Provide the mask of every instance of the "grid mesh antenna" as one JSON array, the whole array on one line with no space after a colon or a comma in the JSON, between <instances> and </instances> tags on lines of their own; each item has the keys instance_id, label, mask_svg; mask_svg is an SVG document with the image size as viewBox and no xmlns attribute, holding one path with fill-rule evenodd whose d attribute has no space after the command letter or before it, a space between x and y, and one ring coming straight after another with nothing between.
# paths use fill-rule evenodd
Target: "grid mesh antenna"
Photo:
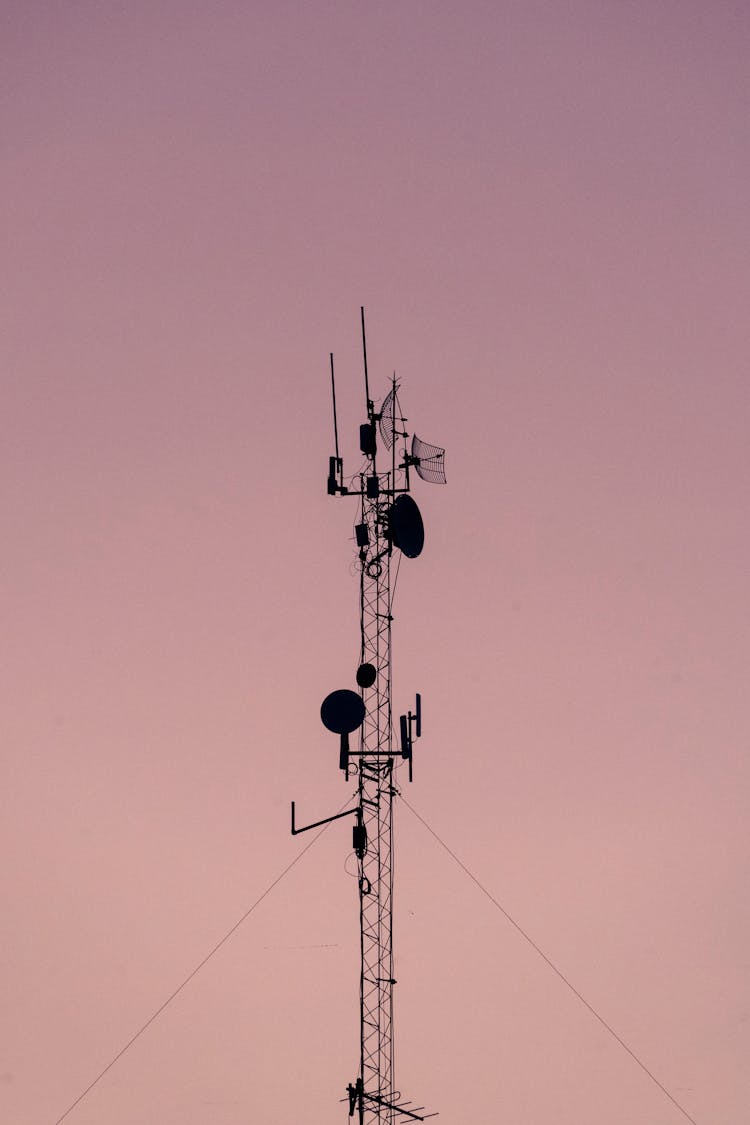
<instances>
[{"instance_id":1,"label":"grid mesh antenna","mask_svg":"<svg viewBox=\"0 0 750 1125\"><path fill-rule=\"evenodd\" d=\"M411 455L415 469L420 478L428 482L446 484L446 478L444 464L445 449L420 440L415 433L413 437Z\"/></svg>"},{"instance_id":2,"label":"grid mesh antenna","mask_svg":"<svg viewBox=\"0 0 750 1125\"><path fill-rule=\"evenodd\" d=\"M397 436L396 419L400 417L400 408L397 397L398 385L396 384L387 395L381 406L379 428L384 445L390 450L393 446Z\"/></svg>"}]
</instances>

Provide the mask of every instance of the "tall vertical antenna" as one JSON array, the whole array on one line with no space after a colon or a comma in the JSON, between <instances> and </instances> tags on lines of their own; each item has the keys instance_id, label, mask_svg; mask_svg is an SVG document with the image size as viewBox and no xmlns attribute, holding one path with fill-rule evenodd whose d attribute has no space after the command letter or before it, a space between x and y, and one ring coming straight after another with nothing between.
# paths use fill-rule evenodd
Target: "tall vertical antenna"
<instances>
[{"instance_id":1,"label":"tall vertical antenna","mask_svg":"<svg viewBox=\"0 0 750 1125\"><path fill-rule=\"evenodd\" d=\"M368 421L371 417L372 409L372 403L370 398L369 387L367 357L365 323L365 311L363 305L361 308L361 324L364 370L366 397L366 408L368 416Z\"/></svg>"},{"instance_id":2,"label":"tall vertical antenna","mask_svg":"<svg viewBox=\"0 0 750 1125\"><path fill-rule=\"evenodd\" d=\"M335 457L329 459L328 493L358 497L359 516L355 529L359 566L360 659L354 676L359 692L344 688L329 693L321 707L321 720L328 730L340 736L339 765L346 780L356 777L356 805L348 811L298 828L292 802L292 834L354 814L353 847L357 859L360 927L360 1023L358 1076L346 1089L350 1118L356 1117L360 1125L393 1125L397 1122L422 1121L433 1115L403 1098L395 1088L393 1023L394 977L393 928L393 809L398 790L399 758L408 764L408 780L412 781L413 743L421 735L421 695L416 696L415 711L399 717L400 747L394 746L391 694L392 685L391 638L393 615L391 560L395 550L408 558L417 558L423 549L424 531L420 510L409 494L409 466L415 466L420 477L420 458L406 447L405 419L400 415L395 376L378 414L370 397L363 307L361 317L367 411L367 422L360 426L360 450L366 460L348 487L343 485L343 465L339 453L332 354L331 373L334 410ZM376 465L378 428L382 442L391 453L390 470L379 474ZM444 451L435 446L425 446L430 452L433 476L424 479L439 479ZM396 439L404 440L403 461L396 461ZM357 749L351 749L349 737L358 731Z\"/></svg>"},{"instance_id":3,"label":"tall vertical antenna","mask_svg":"<svg viewBox=\"0 0 750 1125\"><path fill-rule=\"evenodd\" d=\"M333 412L335 450L335 457L329 458L329 473L327 487L328 493L333 495L338 491L342 491L342 482L343 465L339 450L335 385L334 368L334 355L330 352L331 384Z\"/></svg>"},{"instance_id":4,"label":"tall vertical antenna","mask_svg":"<svg viewBox=\"0 0 750 1125\"><path fill-rule=\"evenodd\" d=\"M340 460L338 434L336 400L334 368L334 355L330 352L331 383L332 395L333 415L335 446L335 454L337 462Z\"/></svg>"}]
</instances>

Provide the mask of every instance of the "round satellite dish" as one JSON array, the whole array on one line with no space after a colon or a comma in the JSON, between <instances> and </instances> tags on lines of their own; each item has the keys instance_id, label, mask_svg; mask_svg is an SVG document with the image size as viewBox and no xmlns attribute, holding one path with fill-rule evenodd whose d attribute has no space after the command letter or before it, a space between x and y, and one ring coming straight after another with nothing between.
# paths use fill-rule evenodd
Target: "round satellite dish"
<instances>
[{"instance_id":1,"label":"round satellite dish","mask_svg":"<svg viewBox=\"0 0 750 1125\"><path fill-rule=\"evenodd\" d=\"M407 558L415 558L419 556L423 548L424 542L424 527L420 511L415 501L407 494L400 494L389 509L390 534L393 542Z\"/></svg>"},{"instance_id":2,"label":"round satellite dish","mask_svg":"<svg viewBox=\"0 0 750 1125\"><path fill-rule=\"evenodd\" d=\"M321 706L321 719L325 727L332 732L338 734L348 734L356 730L364 720L366 711L364 703L358 694L348 689L343 689L332 692L326 697Z\"/></svg>"},{"instance_id":3,"label":"round satellite dish","mask_svg":"<svg viewBox=\"0 0 750 1125\"><path fill-rule=\"evenodd\" d=\"M370 688L375 682L377 675L375 667L369 663L364 663L359 666L356 675L356 680L359 686L363 688Z\"/></svg>"}]
</instances>

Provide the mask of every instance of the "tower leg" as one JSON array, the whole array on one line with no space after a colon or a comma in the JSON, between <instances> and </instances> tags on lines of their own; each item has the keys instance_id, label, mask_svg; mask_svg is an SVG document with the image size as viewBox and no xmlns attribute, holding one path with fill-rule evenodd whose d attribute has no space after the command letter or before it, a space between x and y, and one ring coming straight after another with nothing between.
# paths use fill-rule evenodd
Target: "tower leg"
<instances>
[{"instance_id":1,"label":"tower leg","mask_svg":"<svg viewBox=\"0 0 750 1125\"><path fill-rule=\"evenodd\" d=\"M361 661L372 664L376 671L375 683L364 692L366 717L361 729L358 788L366 845L359 859L360 933L361 941L360 1002L360 1120L363 1125L382 1125L393 1120L393 1017L392 889L393 759L391 697L391 613L390 556L384 536L383 502L363 495L362 522L368 526L369 548L361 552Z\"/></svg>"}]
</instances>

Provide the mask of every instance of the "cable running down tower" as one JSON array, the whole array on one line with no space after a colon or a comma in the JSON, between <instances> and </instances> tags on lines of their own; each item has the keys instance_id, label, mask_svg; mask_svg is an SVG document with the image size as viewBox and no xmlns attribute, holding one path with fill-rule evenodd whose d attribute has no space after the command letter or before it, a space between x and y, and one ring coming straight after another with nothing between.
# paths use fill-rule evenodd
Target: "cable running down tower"
<instances>
[{"instance_id":1,"label":"cable running down tower","mask_svg":"<svg viewBox=\"0 0 750 1125\"><path fill-rule=\"evenodd\" d=\"M345 1092L350 1116L363 1125L393 1125L435 1117L401 1096L394 1079L393 1003L394 983L393 926L393 808L396 795L395 762L400 757L408 766L408 780L412 781L414 741L421 736L422 717L421 696L417 693L413 712L400 716L398 746L395 742L391 700L392 560L396 550L409 559L419 557L424 545L424 527L419 509L410 495L411 469L424 481L445 483L444 450L412 436L410 449L395 376L378 412L370 395L364 312L361 308L361 323L367 421L359 427L359 447L364 459L360 471L345 485L339 446L333 353L330 357L335 453L329 460L328 495L358 498L359 516L355 529L360 575L360 661L355 675L358 692L344 687L329 694L320 708L323 726L339 736L339 766L346 780L356 778L356 805L345 812L298 828L292 801L292 831L293 835L346 816L354 815L353 848L357 859L360 921L360 1072ZM377 464L379 441L390 457L385 470ZM349 736L359 731L354 749Z\"/></svg>"}]
</instances>

